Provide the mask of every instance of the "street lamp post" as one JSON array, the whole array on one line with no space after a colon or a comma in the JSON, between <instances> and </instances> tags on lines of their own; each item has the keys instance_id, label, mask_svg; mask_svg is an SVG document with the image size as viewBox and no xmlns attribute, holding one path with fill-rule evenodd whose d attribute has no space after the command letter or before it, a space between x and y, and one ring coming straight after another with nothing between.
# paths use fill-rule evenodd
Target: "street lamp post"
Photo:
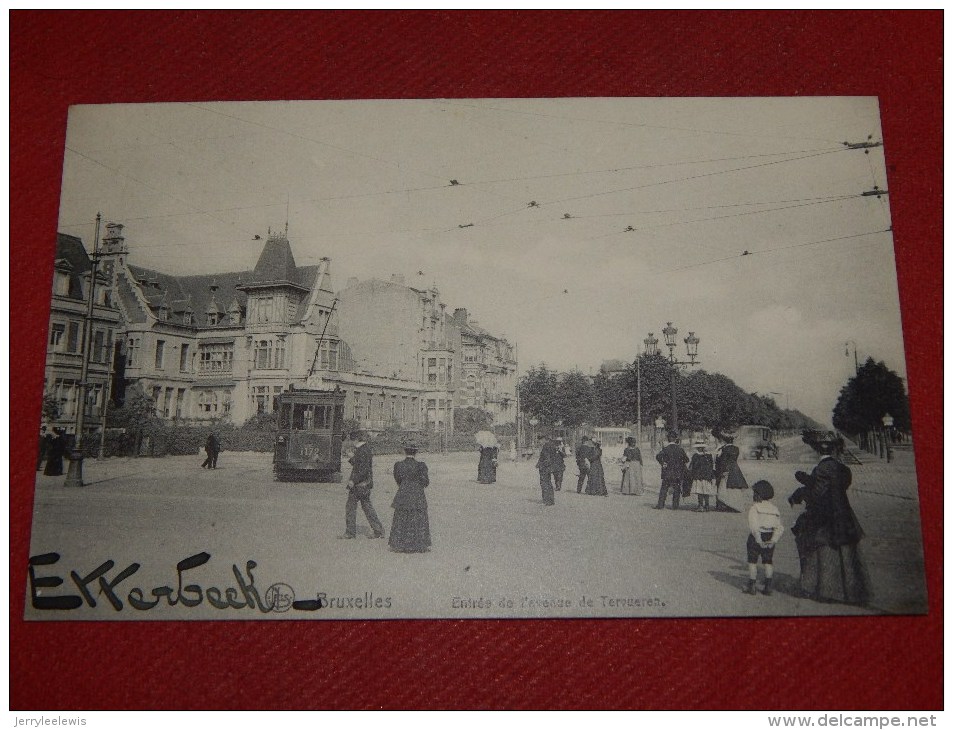
<instances>
[{"instance_id":1,"label":"street lamp post","mask_svg":"<svg viewBox=\"0 0 953 730\"><path fill-rule=\"evenodd\" d=\"M669 360L672 365L671 374L672 406L672 430L679 433L676 388L676 368L681 365L692 366L697 365L697 352L700 341L693 331L683 340L686 346L689 360L685 361L678 361L674 354L678 330L671 322L667 322L666 327L662 330L666 345L669 350Z\"/></svg>"},{"instance_id":2,"label":"street lamp post","mask_svg":"<svg viewBox=\"0 0 953 730\"><path fill-rule=\"evenodd\" d=\"M87 309L83 329L82 356L78 404L75 425L75 438L73 448L69 456L69 463L64 487L84 487L82 443L85 415L88 393L88 377L96 281L98 264L98 246L100 230L101 214L97 212L93 252L91 259L90 282L87 298Z\"/></svg>"}]
</instances>

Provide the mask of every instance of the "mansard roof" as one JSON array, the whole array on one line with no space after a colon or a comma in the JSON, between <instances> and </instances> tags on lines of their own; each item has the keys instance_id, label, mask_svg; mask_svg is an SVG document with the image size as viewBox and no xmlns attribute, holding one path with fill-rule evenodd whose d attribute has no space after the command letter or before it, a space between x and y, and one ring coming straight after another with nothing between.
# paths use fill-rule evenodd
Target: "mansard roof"
<instances>
[{"instance_id":1,"label":"mansard roof","mask_svg":"<svg viewBox=\"0 0 953 730\"><path fill-rule=\"evenodd\" d=\"M292 279L271 280L279 282L286 281L311 290L316 282L319 266L296 267L292 270L279 271L266 265L253 271L244 271L184 276L175 276L133 265L128 267L138 283L140 290L152 309L156 308L167 295L172 313L183 313L187 311L206 313L212 311L223 312L232 310L235 305L244 310L247 306L246 286L258 286L269 283L259 278L261 269L276 274L292 274ZM331 291L326 280L321 289ZM305 314L305 308L300 308L301 317Z\"/></svg>"}]
</instances>

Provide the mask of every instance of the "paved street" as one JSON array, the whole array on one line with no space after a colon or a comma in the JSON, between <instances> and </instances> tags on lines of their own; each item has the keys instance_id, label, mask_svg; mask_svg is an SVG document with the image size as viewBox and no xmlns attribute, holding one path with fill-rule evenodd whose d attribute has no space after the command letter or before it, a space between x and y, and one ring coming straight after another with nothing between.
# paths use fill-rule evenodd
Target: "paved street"
<instances>
[{"instance_id":1,"label":"paved street","mask_svg":"<svg viewBox=\"0 0 953 730\"><path fill-rule=\"evenodd\" d=\"M659 480L658 467L647 460L645 495L627 497L618 492L618 467L606 464L609 498L575 494L575 464L567 459L566 482L555 507L542 506L534 463L501 461L496 485L476 483L477 454L421 454L430 467L429 501L433 548L428 554L407 555L390 552L385 540L372 540L359 509L359 538L343 541L345 488L340 484L276 483L268 454L222 453L217 471L202 470L200 456L86 461L86 488L65 490L62 477L38 477L30 555L58 552L59 562L35 568L37 577L59 575L63 585L38 589L43 597L81 595L69 571L87 577L108 560L114 561L103 577L112 582L131 563L141 564L112 590L122 610L116 610L94 576L89 582L95 609L85 603L74 610L26 610L29 618L127 619L618 616L756 616L905 613L926 611L920 525L912 453L902 453L889 465L866 456L867 464L855 467L851 501L867 534L862 546L876 595L870 608L822 604L796 597L797 555L790 528L800 510L788 507L786 498L795 487L794 469L811 467L807 455L787 449L787 462L740 462L750 484L763 477L773 482L786 530L775 556L777 592L772 597L744 595L746 523L744 514L693 513L694 497L679 511L653 511ZM376 456L373 502L385 526L389 527L395 486L390 471L397 456ZM176 566L182 559L207 552L205 563L184 569L181 594ZM127 597L137 587L141 605L160 600L153 609L135 610ZM262 612L253 599L256 591L266 609L277 595L281 611ZM296 601L313 601L291 609L291 590ZM322 610L312 610L321 593Z\"/></svg>"}]
</instances>

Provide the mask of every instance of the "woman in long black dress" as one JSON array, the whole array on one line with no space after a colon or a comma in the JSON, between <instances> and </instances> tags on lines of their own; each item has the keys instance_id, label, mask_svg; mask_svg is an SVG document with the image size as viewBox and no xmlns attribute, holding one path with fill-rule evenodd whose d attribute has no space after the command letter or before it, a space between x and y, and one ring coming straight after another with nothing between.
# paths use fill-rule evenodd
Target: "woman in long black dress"
<instances>
[{"instance_id":1,"label":"woman in long black dress","mask_svg":"<svg viewBox=\"0 0 953 730\"><path fill-rule=\"evenodd\" d=\"M589 479L586 488L586 494L600 496L608 496L607 485L606 487L603 465L601 459L602 455L601 442L597 441L593 441L589 457Z\"/></svg>"},{"instance_id":2,"label":"woman in long black dress","mask_svg":"<svg viewBox=\"0 0 953 730\"><path fill-rule=\"evenodd\" d=\"M725 490L747 490L749 486L738 464L740 453L739 448L733 444L734 438L732 434L722 434L721 439L726 443L721 448L715 460L716 504L716 510L736 512L739 511L730 505Z\"/></svg>"},{"instance_id":3,"label":"woman in long black dress","mask_svg":"<svg viewBox=\"0 0 953 730\"><path fill-rule=\"evenodd\" d=\"M478 467L478 482L485 484L491 484L496 482L496 475L498 459L498 447L492 446L480 446L480 459Z\"/></svg>"},{"instance_id":4,"label":"woman in long black dress","mask_svg":"<svg viewBox=\"0 0 953 730\"><path fill-rule=\"evenodd\" d=\"M62 428L54 428L55 435L50 444L47 454L47 461L43 473L48 476L59 476L63 474L63 462L67 449L67 445L65 435Z\"/></svg>"},{"instance_id":5,"label":"woman in long black dress","mask_svg":"<svg viewBox=\"0 0 953 730\"><path fill-rule=\"evenodd\" d=\"M825 602L834 601L865 605L871 598L870 579L860 555L859 545L864 533L847 497L847 492L852 480L851 469L833 457L837 444L832 440L813 445L822 457L810 475L800 470L795 477L804 485L795 491L788 500L791 505L804 503L807 507L792 527L801 564L800 587L804 595Z\"/></svg>"},{"instance_id":6,"label":"woman in long black dress","mask_svg":"<svg viewBox=\"0 0 953 730\"><path fill-rule=\"evenodd\" d=\"M415 459L418 450L416 446L412 445L405 447L406 458L394 465L394 478L398 485L398 489L393 501L394 515L389 540L391 550L404 553L419 553L429 551L431 545L428 506L424 490L429 484L429 476L426 464Z\"/></svg>"}]
</instances>

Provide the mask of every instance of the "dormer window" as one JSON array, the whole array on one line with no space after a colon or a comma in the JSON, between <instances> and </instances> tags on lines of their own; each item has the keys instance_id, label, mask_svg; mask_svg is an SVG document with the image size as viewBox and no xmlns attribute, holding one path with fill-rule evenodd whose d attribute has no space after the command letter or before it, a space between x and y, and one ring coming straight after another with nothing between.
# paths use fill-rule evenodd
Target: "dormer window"
<instances>
[{"instance_id":1,"label":"dormer window","mask_svg":"<svg viewBox=\"0 0 953 730\"><path fill-rule=\"evenodd\" d=\"M56 271L54 275L54 294L58 296L67 296L69 293L69 273L62 271Z\"/></svg>"},{"instance_id":2,"label":"dormer window","mask_svg":"<svg viewBox=\"0 0 953 730\"><path fill-rule=\"evenodd\" d=\"M209 312L207 315L208 320L208 325L213 326L218 325L220 321L220 317L219 313L215 312Z\"/></svg>"}]
</instances>

